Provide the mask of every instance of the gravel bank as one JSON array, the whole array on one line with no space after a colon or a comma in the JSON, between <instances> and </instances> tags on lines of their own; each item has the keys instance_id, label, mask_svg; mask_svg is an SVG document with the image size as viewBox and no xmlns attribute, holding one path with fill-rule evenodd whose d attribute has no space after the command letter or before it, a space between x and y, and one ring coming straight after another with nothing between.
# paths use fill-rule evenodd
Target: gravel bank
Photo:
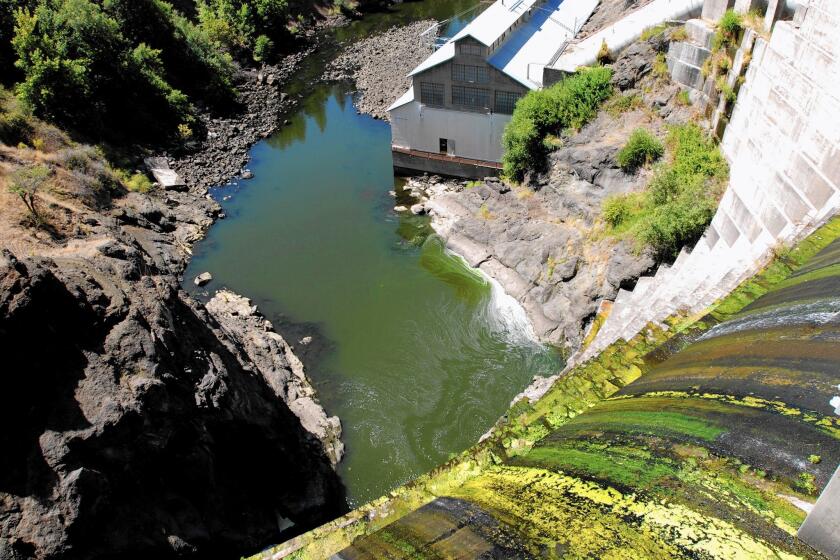
<instances>
[{"instance_id":1,"label":"gravel bank","mask_svg":"<svg viewBox=\"0 0 840 560\"><path fill-rule=\"evenodd\" d=\"M394 27L380 34L347 45L339 56L328 67L323 76L324 81L354 81L359 91L354 102L359 111L384 120L388 120L387 107L405 92L411 84L411 80L405 75L433 52L433 43L436 31L424 37L419 36L437 22L433 20L423 20L401 27Z\"/></svg>"}]
</instances>

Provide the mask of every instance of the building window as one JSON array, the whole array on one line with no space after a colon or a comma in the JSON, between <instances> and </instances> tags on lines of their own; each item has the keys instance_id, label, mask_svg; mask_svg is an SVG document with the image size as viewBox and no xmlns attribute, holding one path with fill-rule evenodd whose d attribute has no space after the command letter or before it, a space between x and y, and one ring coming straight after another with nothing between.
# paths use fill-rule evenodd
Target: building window
<instances>
[{"instance_id":1,"label":"building window","mask_svg":"<svg viewBox=\"0 0 840 560\"><path fill-rule=\"evenodd\" d=\"M495 97L494 112L498 113L509 114L513 113L516 101L519 99L520 95L519 93L500 91L495 91Z\"/></svg>"},{"instance_id":2,"label":"building window","mask_svg":"<svg viewBox=\"0 0 840 560\"><path fill-rule=\"evenodd\" d=\"M421 103L429 105L442 106L444 105L444 88L443 84L426 82L421 82L420 87L421 91L420 96Z\"/></svg>"},{"instance_id":3,"label":"building window","mask_svg":"<svg viewBox=\"0 0 840 560\"><path fill-rule=\"evenodd\" d=\"M470 43L461 43L459 46L460 53L465 55L484 56L484 50L482 46Z\"/></svg>"},{"instance_id":4,"label":"building window","mask_svg":"<svg viewBox=\"0 0 840 560\"><path fill-rule=\"evenodd\" d=\"M476 108L488 108L490 105L490 94L489 90L465 86L452 86L452 104Z\"/></svg>"},{"instance_id":5,"label":"building window","mask_svg":"<svg viewBox=\"0 0 840 560\"><path fill-rule=\"evenodd\" d=\"M455 81L474 83L489 83L489 69L485 66L481 66L458 64L452 64L452 79Z\"/></svg>"}]
</instances>

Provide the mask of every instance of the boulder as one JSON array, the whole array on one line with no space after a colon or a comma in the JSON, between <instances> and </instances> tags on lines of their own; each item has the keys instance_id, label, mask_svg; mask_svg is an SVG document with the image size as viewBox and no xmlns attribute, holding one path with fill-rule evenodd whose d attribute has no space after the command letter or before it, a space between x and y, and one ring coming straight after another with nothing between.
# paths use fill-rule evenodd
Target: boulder
<instances>
[{"instance_id":1,"label":"boulder","mask_svg":"<svg viewBox=\"0 0 840 560\"><path fill-rule=\"evenodd\" d=\"M200 287L205 285L212 281L212 277L211 273L207 272L203 272L196 276L194 280L194 284Z\"/></svg>"}]
</instances>

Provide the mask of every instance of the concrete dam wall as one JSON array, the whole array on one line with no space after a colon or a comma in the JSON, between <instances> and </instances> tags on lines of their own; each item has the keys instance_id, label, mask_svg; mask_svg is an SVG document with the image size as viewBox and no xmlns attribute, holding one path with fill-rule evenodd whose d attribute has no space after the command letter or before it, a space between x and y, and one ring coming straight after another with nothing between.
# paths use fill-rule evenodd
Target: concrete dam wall
<instances>
[{"instance_id":1,"label":"concrete dam wall","mask_svg":"<svg viewBox=\"0 0 840 560\"><path fill-rule=\"evenodd\" d=\"M773 250L809 233L840 209L840 48L833 34L840 24L840 4L827 0L816 0L799 12L799 20L776 22L770 41L757 36L745 80L722 140L723 151L730 163L730 184L708 231L692 250L684 250L670 267L662 266L653 277L641 278L633 291L620 290L610 314L587 349L573 361L580 362L590 358L619 338L628 340L650 323L660 322L677 312L699 313L763 266Z\"/></svg>"}]
</instances>

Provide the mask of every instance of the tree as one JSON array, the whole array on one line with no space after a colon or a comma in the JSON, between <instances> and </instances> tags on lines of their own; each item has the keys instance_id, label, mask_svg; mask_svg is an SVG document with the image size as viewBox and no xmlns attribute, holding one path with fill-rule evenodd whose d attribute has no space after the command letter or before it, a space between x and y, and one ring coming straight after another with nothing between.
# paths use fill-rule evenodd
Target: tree
<instances>
[{"instance_id":1,"label":"tree","mask_svg":"<svg viewBox=\"0 0 840 560\"><path fill-rule=\"evenodd\" d=\"M37 192L46 183L52 172L48 166L41 164L31 164L20 168L13 173L9 191L14 194L18 195L28 210L35 225L39 227L44 222L37 208Z\"/></svg>"},{"instance_id":2,"label":"tree","mask_svg":"<svg viewBox=\"0 0 840 560\"><path fill-rule=\"evenodd\" d=\"M105 0L100 4L92 0L40 0L35 10L17 9L13 45L18 58L16 65L25 74L17 89L20 97L39 116L94 139L145 141L177 136L178 125L194 122L194 109L186 93L171 83L180 74L191 74L181 83L202 84L191 89L201 95L208 90L221 90L220 99L232 100L233 92L228 80L229 64L208 40L202 40L197 28L171 9L170 4L157 0L141 0L131 3L124 0Z\"/></svg>"}]
</instances>

